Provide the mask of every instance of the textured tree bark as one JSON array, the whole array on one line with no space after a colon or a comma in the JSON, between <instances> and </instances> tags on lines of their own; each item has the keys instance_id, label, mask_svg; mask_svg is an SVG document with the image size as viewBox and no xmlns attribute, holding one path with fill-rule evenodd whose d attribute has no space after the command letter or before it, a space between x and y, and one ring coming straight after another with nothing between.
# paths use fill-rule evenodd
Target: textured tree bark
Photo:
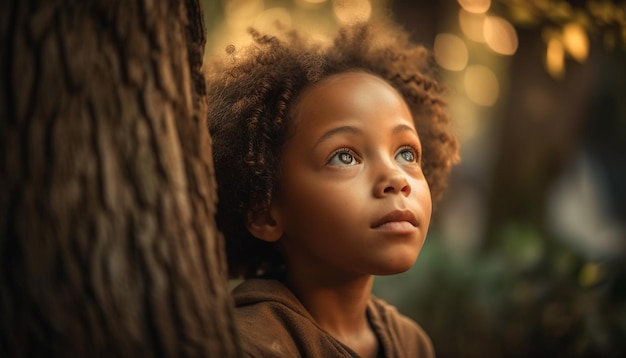
<instances>
[{"instance_id":1,"label":"textured tree bark","mask_svg":"<svg viewBox=\"0 0 626 358\"><path fill-rule=\"evenodd\" d=\"M205 124L207 102L201 68L205 36L201 10L197 0L104 0L82 1L42 0L8 0L0 4L0 83L0 267L0 356L197 356L228 357L240 355L240 346L234 329L222 243L213 219L216 198L208 131Z\"/></svg>"}]
</instances>

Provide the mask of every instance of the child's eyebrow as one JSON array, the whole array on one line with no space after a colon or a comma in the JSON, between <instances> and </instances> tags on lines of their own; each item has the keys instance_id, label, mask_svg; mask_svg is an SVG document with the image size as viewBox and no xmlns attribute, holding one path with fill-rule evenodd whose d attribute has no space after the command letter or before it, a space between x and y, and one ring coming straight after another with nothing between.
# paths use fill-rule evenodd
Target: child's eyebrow
<instances>
[{"instance_id":1,"label":"child's eyebrow","mask_svg":"<svg viewBox=\"0 0 626 358\"><path fill-rule=\"evenodd\" d=\"M315 147L327 140L331 137L341 133L356 134L361 134L362 132L360 129L352 126L343 126L335 128L334 128L324 133L316 142L314 146Z\"/></svg>"},{"instance_id":2,"label":"child's eyebrow","mask_svg":"<svg viewBox=\"0 0 626 358\"><path fill-rule=\"evenodd\" d=\"M408 131L409 131L416 135L417 137L417 133L415 129L410 126L403 124L399 124L393 128L393 134L397 134L401 132Z\"/></svg>"},{"instance_id":3,"label":"child's eyebrow","mask_svg":"<svg viewBox=\"0 0 626 358\"><path fill-rule=\"evenodd\" d=\"M334 136L338 134L344 133L353 134L362 134L363 132L362 130L356 127L350 126L343 126L334 128L326 132L318 139L314 145L316 147L325 141ZM410 132L419 138L419 137L415 129L405 124L399 124L392 128L392 134L396 135L406 131Z\"/></svg>"}]
</instances>

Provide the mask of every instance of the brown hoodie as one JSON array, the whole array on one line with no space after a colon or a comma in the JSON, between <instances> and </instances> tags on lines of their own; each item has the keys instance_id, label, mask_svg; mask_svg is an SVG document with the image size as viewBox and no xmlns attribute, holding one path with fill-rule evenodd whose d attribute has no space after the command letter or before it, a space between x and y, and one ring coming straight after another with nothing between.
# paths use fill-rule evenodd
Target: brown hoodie
<instances>
[{"instance_id":1,"label":"brown hoodie","mask_svg":"<svg viewBox=\"0 0 626 358\"><path fill-rule=\"evenodd\" d=\"M251 357L359 357L356 353L323 330L289 289L278 281L266 279L255 279L245 281L233 290L236 307L235 316L237 327L243 342L244 351ZM372 296L368 302L367 311L368 317L379 341L382 357L406 358L435 357L430 339L416 323L401 314L392 306L377 298Z\"/></svg>"}]
</instances>

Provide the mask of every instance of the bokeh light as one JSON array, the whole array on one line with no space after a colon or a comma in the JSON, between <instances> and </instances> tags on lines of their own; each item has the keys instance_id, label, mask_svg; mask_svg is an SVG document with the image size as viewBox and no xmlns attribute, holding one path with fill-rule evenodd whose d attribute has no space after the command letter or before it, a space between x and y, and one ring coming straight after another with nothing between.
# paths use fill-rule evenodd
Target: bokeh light
<instances>
[{"instance_id":1,"label":"bokeh light","mask_svg":"<svg viewBox=\"0 0 626 358\"><path fill-rule=\"evenodd\" d=\"M484 109L474 103L466 96L461 93L456 93L450 103L450 113L453 118L461 119L453 123L453 129L455 134L462 143L465 143L474 137L480 130L484 124L484 115L480 112Z\"/></svg>"},{"instance_id":2,"label":"bokeh light","mask_svg":"<svg viewBox=\"0 0 626 358\"><path fill-rule=\"evenodd\" d=\"M348 23L356 20L363 21L367 20L371 17L372 7L371 3L367 0L333 0L333 11L336 17L340 23Z\"/></svg>"},{"instance_id":3,"label":"bokeh light","mask_svg":"<svg viewBox=\"0 0 626 358\"><path fill-rule=\"evenodd\" d=\"M461 71L467 66L469 55L467 47L464 41L459 37L455 35L447 33L441 33L436 36L433 49L435 60L441 67L451 71Z\"/></svg>"},{"instance_id":4,"label":"bokeh light","mask_svg":"<svg viewBox=\"0 0 626 358\"><path fill-rule=\"evenodd\" d=\"M474 13L484 13L488 11L491 4L491 0L457 0L463 9L469 12Z\"/></svg>"},{"instance_id":5,"label":"bokeh light","mask_svg":"<svg viewBox=\"0 0 626 358\"><path fill-rule=\"evenodd\" d=\"M484 106L491 106L495 103L499 96L500 89L497 77L491 69L482 65L471 65L466 69L464 79L464 85L467 97L475 103Z\"/></svg>"},{"instance_id":6,"label":"bokeh light","mask_svg":"<svg viewBox=\"0 0 626 358\"><path fill-rule=\"evenodd\" d=\"M546 67L550 75L555 78L561 78L564 73L564 49L560 39L556 37L553 37L548 40L546 56Z\"/></svg>"},{"instance_id":7,"label":"bokeh light","mask_svg":"<svg viewBox=\"0 0 626 358\"><path fill-rule=\"evenodd\" d=\"M459 9L459 24L462 31L465 36L469 39L481 43L485 42L484 33L484 23L486 18L485 14L481 14L471 13L463 9Z\"/></svg>"},{"instance_id":8,"label":"bokeh light","mask_svg":"<svg viewBox=\"0 0 626 358\"><path fill-rule=\"evenodd\" d=\"M249 25L254 18L264 9L264 5L263 0L227 0L224 4L225 21L235 28L246 22Z\"/></svg>"},{"instance_id":9,"label":"bokeh light","mask_svg":"<svg viewBox=\"0 0 626 358\"><path fill-rule=\"evenodd\" d=\"M514 28L507 20L494 16L487 16L485 20L483 29L484 33L484 37L487 44L494 52L504 55L512 55L516 52L518 45L518 41L517 34Z\"/></svg>"},{"instance_id":10,"label":"bokeh light","mask_svg":"<svg viewBox=\"0 0 626 358\"><path fill-rule=\"evenodd\" d=\"M586 33L580 24L573 22L564 26L562 35L563 39L563 44L567 52L575 59L581 63L585 61L588 55L589 47L589 42Z\"/></svg>"},{"instance_id":11,"label":"bokeh light","mask_svg":"<svg viewBox=\"0 0 626 358\"><path fill-rule=\"evenodd\" d=\"M591 287L601 281L604 275L605 275L604 268L603 264L591 263L586 263L582 268L579 275L579 282L581 286L587 288Z\"/></svg>"}]
</instances>

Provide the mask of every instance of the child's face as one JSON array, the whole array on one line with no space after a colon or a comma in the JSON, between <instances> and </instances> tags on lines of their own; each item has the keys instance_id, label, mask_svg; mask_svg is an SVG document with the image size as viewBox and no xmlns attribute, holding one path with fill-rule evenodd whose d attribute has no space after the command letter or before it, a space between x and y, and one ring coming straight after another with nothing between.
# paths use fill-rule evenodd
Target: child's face
<instances>
[{"instance_id":1,"label":"child's face","mask_svg":"<svg viewBox=\"0 0 626 358\"><path fill-rule=\"evenodd\" d=\"M279 243L286 258L289 270L300 268L324 271L334 275L349 274L392 274L405 271L414 264L426 236L431 214L431 202L430 191L420 166L421 144L410 113L402 97L385 81L372 75L358 72L351 72L335 75L308 89L299 100L294 116L293 133L283 148L279 193L271 205L284 234Z\"/></svg>"}]
</instances>

